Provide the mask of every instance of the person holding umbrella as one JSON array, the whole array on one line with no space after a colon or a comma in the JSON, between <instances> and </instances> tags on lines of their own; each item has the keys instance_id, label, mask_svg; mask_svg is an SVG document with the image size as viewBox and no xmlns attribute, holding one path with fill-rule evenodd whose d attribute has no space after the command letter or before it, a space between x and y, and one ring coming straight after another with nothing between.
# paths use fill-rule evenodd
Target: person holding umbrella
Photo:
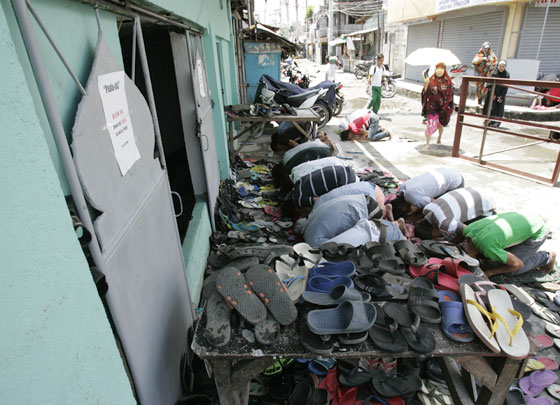
<instances>
[{"instance_id":1,"label":"person holding umbrella","mask_svg":"<svg viewBox=\"0 0 560 405\"><path fill-rule=\"evenodd\" d=\"M484 42L481 47L479 51L475 56L472 62L476 76L484 77L488 77L494 70L498 61L497 57L491 49L491 45L490 42ZM476 88L476 96L478 104L482 104L483 99L486 94L487 90L485 83L479 81Z\"/></svg>"},{"instance_id":2,"label":"person holding umbrella","mask_svg":"<svg viewBox=\"0 0 560 405\"><path fill-rule=\"evenodd\" d=\"M449 123L454 108L453 99L453 87L452 82L445 69L445 64L440 62L436 66L435 73L425 81L424 87L422 93L422 114L426 119L426 123L427 127L425 131L426 143L424 150L429 149L431 136L436 130L439 132L437 144L441 144L441 139L444 127Z\"/></svg>"}]
</instances>

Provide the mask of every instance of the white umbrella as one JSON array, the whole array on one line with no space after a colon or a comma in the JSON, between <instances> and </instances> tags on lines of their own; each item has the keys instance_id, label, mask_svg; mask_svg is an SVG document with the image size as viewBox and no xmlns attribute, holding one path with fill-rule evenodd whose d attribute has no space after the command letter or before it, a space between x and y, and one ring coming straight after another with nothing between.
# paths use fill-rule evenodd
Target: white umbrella
<instances>
[{"instance_id":1,"label":"white umbrella","mask_svg":"<svg viewBox=\"0 0 560 405\"><path fill-rule=\"evenodd\" d=\"M457 56L447 49L437 48L419 48L407 56L404 63L415 66L428 65L435 65L442 62L446 64L447 66L460 64L461 62Z\"/></svg>"}]
</instances>

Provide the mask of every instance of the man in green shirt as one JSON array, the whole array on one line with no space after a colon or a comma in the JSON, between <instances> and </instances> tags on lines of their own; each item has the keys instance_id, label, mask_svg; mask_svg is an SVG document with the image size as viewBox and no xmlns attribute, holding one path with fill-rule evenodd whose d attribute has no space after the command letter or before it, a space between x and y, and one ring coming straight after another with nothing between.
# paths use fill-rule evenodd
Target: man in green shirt
<instances>
[{"instance_id":1,"label":"man in green shirt","mask_svg":"<svg viewBox=\"0 0 560 405\"><path fill-rule=\"evenodd\" d=\"M543 219L536 215L516 212L507 212L479 220L470 224L463 230L463 234L467 239L466 251L474 258L480 253L487 258L499 263L497 267L484 271L489 278L501 274L518 275L537 268L544 271L552 271L555 264L556 252L537 251L546 239L547 230Z\"/></svg>"}]
</instances>

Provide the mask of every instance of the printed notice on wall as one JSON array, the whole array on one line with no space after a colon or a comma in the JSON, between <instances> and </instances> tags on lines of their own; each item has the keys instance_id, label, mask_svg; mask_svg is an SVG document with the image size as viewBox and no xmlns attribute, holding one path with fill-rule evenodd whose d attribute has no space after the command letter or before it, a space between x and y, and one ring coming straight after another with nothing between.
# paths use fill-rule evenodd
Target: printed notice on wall
<instances>
[{"instance_id":1,"label":"printed notice on wall","mask_svg":"<svg viewBox=\"0 0 560 405\"><path fill-rule=\"evenodd\" d=\"M98 86L105 116L105 120L115 154L122 176L124 176L133 165L140 158L140 154L136 145L132 125L130 118L125 89L125 75L124 71L119 71L99 76L98 79Z\"/></svg>"}]
</instances>

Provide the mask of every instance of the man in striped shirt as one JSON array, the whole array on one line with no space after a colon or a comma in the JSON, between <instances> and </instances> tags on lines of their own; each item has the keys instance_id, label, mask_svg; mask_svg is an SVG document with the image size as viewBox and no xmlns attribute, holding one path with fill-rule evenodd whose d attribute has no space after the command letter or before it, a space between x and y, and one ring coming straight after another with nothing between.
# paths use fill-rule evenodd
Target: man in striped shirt
<instances>
[{"instance_id":1,"label":"man in striped shirt","mask_svg":"<svg viewBox=\"0 0 560 405\"><path fill-rule=\"evenodd\" d=\"M476 190L472 188L460 188L446 193L424 207L423 211L424 219L418 222L415 227L415 235L422 239L432 239L443 235L447 239L460 238L467 223L479 217L493 215L495 210L495 205L491 194L487 192Z\"/></svg>"},{"instance_id":2,"label":"man in striped shirt","mask_svg":"<svg viewBox=\"0 0 560 405\"><path fill-rule=\"evenodd\" d=\"M333 165L320 168L300 178L294 185L292 199L295 206L300 207L310 207L314 204L315 198L327 193L336 188L348 184L356 182L357 178L352 167Z\"/></svg>"}]
</instances>

